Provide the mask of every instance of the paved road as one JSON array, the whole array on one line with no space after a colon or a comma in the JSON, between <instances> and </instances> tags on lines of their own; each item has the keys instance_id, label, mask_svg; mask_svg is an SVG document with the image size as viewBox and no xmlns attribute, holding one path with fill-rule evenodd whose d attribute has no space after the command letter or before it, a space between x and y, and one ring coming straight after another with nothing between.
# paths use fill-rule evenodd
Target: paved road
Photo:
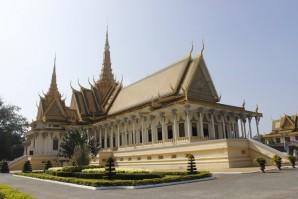
<instances>
[{"instance_id":1,"label":"paved road","mask_svg":"<svg viewBox=\"0 0 298 199\"><path fill-rule=\"evenodd\" d=\"M183 199L191 198L222 199L294 199L298 199L298 169L285 169L281 171L269 171L264 174L260 173L244 174L215 175L216 179L215 180L200 182L177 185L163 187L133 190L100 190L96 191L77 188L45 182L15 177L10 174L0 174L0 182L8 184L15 188L28 193L40 199L67 199L65 198L78 199L84 198L89 199L97 198L108 199L117 199L121 198L136 199L143 199L152 198L156 199L160 198Z\"/></svg>"}]
</instances>

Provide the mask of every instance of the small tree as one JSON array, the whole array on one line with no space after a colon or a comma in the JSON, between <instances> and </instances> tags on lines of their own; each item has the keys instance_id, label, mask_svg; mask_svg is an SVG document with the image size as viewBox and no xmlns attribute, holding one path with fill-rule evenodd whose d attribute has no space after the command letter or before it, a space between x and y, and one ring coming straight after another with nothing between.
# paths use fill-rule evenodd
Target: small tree
<instances>
[{"instance_id":1,"label":"small tree","mask_svg":"<svg viewBox=\"0 0 298 199\"><path fill-rule=\"evenodd\" d=\"M263 173L265 173L265 169L266 161L265 159L261 157L257 157L255 160L255 161L258 165L259 163L260 169L262 172Z\"/></svg>"},{"instance_id":2,"label":"small tree","mask_svg":"<svg viewBox=\"0 0 298 199\"><path fill-rule=\"evenodd\" d=\"M293 168L295 168L296 158L295 156L290 155L289 154L288 159L291 163Z\"/></svg>"},{"instance_id":3,"label":"small tree","mask_svg":"<svg viewBox=\"0 0 298 199\"><path fill-rule=\"evenodd\" d=\"M44 171L49 170L47 169L52 168L52 164L51 161L48 160L45 165L44 167Z\"/></svg>"},{"instance_id":4,"label":"small tree","mask_svg":"<svg viewBox=\"0 0 298 199\"><path fill-rule=\"evenodd\" d=\"M9 169L7 161L3 160L0 162L0 173L9 173Z\"/></svg>"},{"instance_id":5,"label":"small tree","mask_svg":"<svg viewBox=\"0 0 298 199\"><path fill-rule=\"evenodd\" d=\"M276 155L274 155L272 159L272 161L279 170L281 170L282 158L280 156Z\"/></svg>"},{"instance_id":6,"label":"small tree","mask_svg":"<svg viewBox=\"0 0 298 199\"><path fill-rule=\"evenodd\" d=\"M22 172L25 172L23 173L28 172L32 172L32 169L30 161L29 160L24 163Z\"/></svg>"},{"instance_id":7,"label":"small tree","mask_svg":"<svg viewBox=\"0 0 298 199\"><path fill-rule=\"evenodd\" d=\"M187 173L190 174L196 174L197 172L196 164L195 159L193 155L189 155L188 158L188 164Z\"/></svg>"},{"instance_id":8,"label":"small tree","mask_svg":"<svg viewBox=\"0 0 298 199\"><path fill-rule=\"evenodd\" d=\"M111 157L109 157L106 162L105 169L106 175L110 178L114 175L116 174L115 169L114 159Z\"/></svg>"},{"instance_id":9,"label":"small tree","mask_svg":"<svg viewBox=\"0 0 298 199\"><path fill-rule=\"evenodd\" d=\"M76 166L88 165L90 161L90 155L89 157L90 151L90 150L87 145L88 144L84 144L80 145L77 145L74 150L73 159L74 162Z\"/></svg>"}]
</instances>

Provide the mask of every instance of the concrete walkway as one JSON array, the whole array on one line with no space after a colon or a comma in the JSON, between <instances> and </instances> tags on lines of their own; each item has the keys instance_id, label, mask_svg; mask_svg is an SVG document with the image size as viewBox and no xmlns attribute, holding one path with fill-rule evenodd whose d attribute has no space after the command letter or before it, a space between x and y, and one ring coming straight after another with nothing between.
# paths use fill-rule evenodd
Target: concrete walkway
<instances>
[{"instance_id":1,"label":"concrete walkway","mask_svg":"<svg viewBox=\"0 0 298 199\"><path fill-rule=\"evenodd\" d=\"M45 182L15 177L10 174L0 174L0 182L8 184L15 188L28 193L38 198L45 199L62 199L69 198L73 199L90 198L117 199L122 198L135 199L164 198L179 199L183 198L232 199L283 199L297 199L298 188L297 184L298 174L298 169L284 169L280 171L274 170L268 171L264 174L260 173L225 175L214 175L217 179L210 181L198 182L162 187L152 188L137 190L102 190L98 191L82 189Z\"/></svg>"}]
</instances>

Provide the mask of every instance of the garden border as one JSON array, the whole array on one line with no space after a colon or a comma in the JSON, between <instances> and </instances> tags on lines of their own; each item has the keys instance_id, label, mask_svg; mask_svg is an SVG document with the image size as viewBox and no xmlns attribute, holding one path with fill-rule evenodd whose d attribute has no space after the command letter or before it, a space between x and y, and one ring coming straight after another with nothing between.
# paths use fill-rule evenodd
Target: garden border
<instances>
[{"instance_id":1,"label":"garden border","mask_svg":"<svg viewBox=\"0 0 298 199\"><path fill-rule=\"evenodd\" d=\"M95 187L83 185L77 185L79 184L61 182L52 180L48 180L44 179L30 177L18 175L14 175L12 176L36 180L53 183L58 184L60 184L74 187L92 190L103 190L122 189L141 189L158 187L174 185L179 184L183 184L195 182L206 181L215 179L215 177L209 177L191 180L180 181L174 182L163 183L157 184L140 185L132 186L113 186L99 187Z\"/></svg>"}]
</instances>

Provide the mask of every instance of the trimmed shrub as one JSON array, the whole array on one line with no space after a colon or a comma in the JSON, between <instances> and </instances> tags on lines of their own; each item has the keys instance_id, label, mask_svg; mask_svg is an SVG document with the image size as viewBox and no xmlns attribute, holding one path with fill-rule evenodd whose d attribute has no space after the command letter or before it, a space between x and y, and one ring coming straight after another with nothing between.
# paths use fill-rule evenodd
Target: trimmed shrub
<instances>
[{"instance_id":1,"label":"trimmed shrub","mask_svg":"<svg viewBox=\"0 0 298 199\"><path fill-rule=\"evenodd\" d=\"M19 190L14 189L11 187L5 184L0 183L0 199L16 199L14 198L21 199L34 199L33 197L26 193L18 191Z\"/></svg>"},{"instance_id":2,"label":"trimmed shrub","mask_svg":"<svg viewBox=\"0 0 298 199\"><path fill-rule=\"evenodd\" d=\"M279 170L281 170L282 158L280 156L276 155L274 155L272 159L272 161Z\"/></svg>"},{"instance_id":3,"label":"trimmed shrub","mask_svg":"<svg viewBox=\"0 0 298 199\"><path fill-rule=\"evenodd\" d=\"M261 157L257 157L255 160L255 161L258 165L259 163L260 169L262 172L263 173L265 173L265 169L266 161L265 159Z\"/></svg>"},{"instance_id":4,"label":"trimmed shrub","mask_svg":"<svg viewBox=\"0 0 298 199\"><path fill-rule=\"evenodd\" d=\"M9 169L7 161L3 160L0 162L0 173L9 173Z\"/></svg>"},{"instance_id":5,"label":"trimmed shrub","mask_svg":"<svg viewBox=\"0 0 298 199\"><path fill-rule=\"evenodd\" d=\"M72 172L58 171L54 174L57 176L62 177L73 177Z\"/></svg>"},{"instance_id":6,"label":"trimmed shrub","mask_svg":"<svg viewBox=\"0 0 298 199\"><path fill-rule=\"evenodd\" d=\"M32 172L32 169L30 161L29 160L24 163L22 172L25 172L23 173L28 172Z\"/></svg>"},{"instance_id":7,"label":"trimmed shrub","mask_svg":"<svg viewBox=\"0 0 298 199\"><path fill-rule=\"evenodd\" d=\"M295 167L296 161L296 157L291 155L290 156L289 154L288 159L291 163L293 168L297 168Z\"/></svg>"},{"instance_id":8,"label":"trimmed shrub","mask_svg":"<svg viewBox=\"0 0 298 199\"><path fill-rule=\"evenodd\" d=\"M79 178L90 179L102 179L105 174L103 173L87 173L79 172L75 172L74 174L73 172L73 177Z\"/></svg>"},{"instance_id":9,"label":"trimmed shrub","mask_svg":"<svg viewBox=\"0 0 298 199\"><path fill-rule=\"evenodd\" d=\"M47 169L52 168L52 164L51 161L48 160L45 165L44 167L44 171L49 170Z\"/></svg>"},{"instance_id":10,"label":"trimmed shrub","mask_svg":"<svg viewBox=\"0 0 298 199\"><path fill-rule=\"evenodd\" d=\"M150 173L118 173L113 175L112 176L112 177L107 176L103 176L103 179L108 179L123 180L141 180L145 179L162 178L166 176L164 174Z\"/></svg>"},{"instance_id":11,"label":"trimmed shrub","mask_svg":"<svg viewBox=\"0 0 298 199\"><path fill-rule=\"evenodd\" d=\"M56 175L56 172L58 171L46 170L45 169L45 173L49 175Z\"/></svg>"},{"instance_id":12,"label":"trimmed shrub","mask_svg":"<svg viewBox=\"0 0 298 199\"><path fill-rule=\"evenodd\" d=\"M111 157L109 157L106 162L106 166L105 164L106 168L105 166L106 175L111 178L113 174L114 176L116 172L115 173L115 168L114 159Z\"/></svg>"},{"instance_id":13,"label":"trimmed shrub","mask_svg":"<svg viewBox=\"0 0 298 199\"><path fill-rule=\"evenodd\" d=\"M196 164L195 159L193 155L189 155L188 158L187 174L196 174L197 172Z\"/></svg>"},{"instance_id":14,"label":"trimmed shrub","mask_svg":"<svg viewBox=\"0 0 298 199\"><path fill-rule=\"evenodd\" d=\"M85 169L101 168L103 167L101 166L95 166L89 165L86 165L82 166L70 166L62 167L62 171L69 172L80 172Z\"/></svg>"}]
</instances>

